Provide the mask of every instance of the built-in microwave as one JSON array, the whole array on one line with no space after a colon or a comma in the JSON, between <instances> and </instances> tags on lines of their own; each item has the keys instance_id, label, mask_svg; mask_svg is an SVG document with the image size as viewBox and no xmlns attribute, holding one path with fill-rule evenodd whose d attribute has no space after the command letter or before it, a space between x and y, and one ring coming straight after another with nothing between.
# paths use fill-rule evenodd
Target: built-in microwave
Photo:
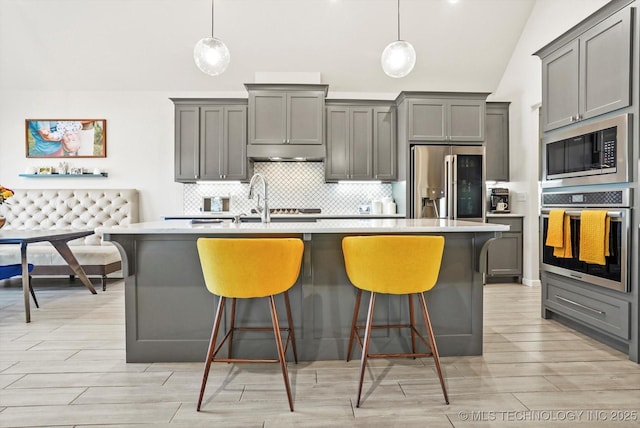
<instances>
[{"instance_id":1,"label":"built-in microwave","mask_svg":"<svg viewBox=\"0 0 640 428\"><path fill-rule=\"evenodd\" d=\"M625 114L585 125L554 133L542 140L542 187L585 185L604 183L621 183L630 181L632 172L629 160L631 156L628 143L631 139L629 134L630 114Z\"/></svg>"}]
</instances>

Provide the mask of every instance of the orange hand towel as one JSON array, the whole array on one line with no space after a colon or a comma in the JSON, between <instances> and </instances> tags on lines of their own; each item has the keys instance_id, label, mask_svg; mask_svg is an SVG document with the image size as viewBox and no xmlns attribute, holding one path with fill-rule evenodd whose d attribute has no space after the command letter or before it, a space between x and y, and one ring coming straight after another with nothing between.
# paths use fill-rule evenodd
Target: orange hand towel
<instances>
[{"instance_id":1,"label":"orange hand towel","mask_svg":"<svg viewBox=\"0 0 640 428\"><path fill-rule=\"evenodd\" d=\"M545 245L553 247L564 247L564 232L563 227L564 221L564 216L565 210L557 209L552 209L549 214L549 218L547 234Z\"/></svg>"},{"instance_id":2,"label":"orange hand towel","mask_svg":"<svg viewBox=\"0 0 640 428\"><path fill-rule=\"evenodd\" d=\"M570 258L573 256L572 251L571 240L570 217L565 215L565 211L560 209L550 210L547 234L547 238L545 244L554 248L553 255L560 258Z\"/></svg>"},{"instance_id":3,"label":"orange hand towel","mask_svg":"<svg viewBox=\"0 0 640 428\"><path fill-rule=\"evenodd\" d=\"M564 243L563 247L554 247L553 256L560 258L573 258L571 236L571 223L570 216L564 214L563 221L563 237Z\"/></svg>"},{"instance_id":4,"label":"orange hand towel","mask_svg":"<svg viewBox=\"0 0 640 428\"><path fill-rule=\"evenodd\" d=\"M579 260L589 263L602 265L606 265L605 256L609 256L609 249L610 219L607 215L607 211L601 210L586 210L581 213Z\"/></svg>"}]
</instances>

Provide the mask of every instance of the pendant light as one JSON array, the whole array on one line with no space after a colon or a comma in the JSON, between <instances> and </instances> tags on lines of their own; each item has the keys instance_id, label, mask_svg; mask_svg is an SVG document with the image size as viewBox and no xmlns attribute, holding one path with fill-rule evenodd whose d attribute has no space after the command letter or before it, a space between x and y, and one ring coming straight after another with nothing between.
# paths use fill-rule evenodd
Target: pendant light
<instances>
[{"instance_id":1,"label":"pendant light","mask_svg":"<svg viewBox=\"0 0 640 428\"><path fill-rule=\"evenodd\" d=\"M400 0L397 0L397 8L398 12L397 23L398 40L389 44L384 50L381 57L381 62L383 70L389 77L400 78L409 74L415 66L416 58L416 53L411 43L400 39Z\"/></svg>"},{"instance_id":2,"label":"pendant light","mask_svg":"<svg viewBox=\"0 0 640 428\"><path fill-rule=\"evenodd\" d=\"M211 1L212 10L212 22L211 37L207 37L202 39L197 42L194 48L194 60L199 69L206 74L213 76L217 76L223 73L230 63L230 53L228 48L220 39L214 38L214 0Z\"/></svg>"}]
</instances>

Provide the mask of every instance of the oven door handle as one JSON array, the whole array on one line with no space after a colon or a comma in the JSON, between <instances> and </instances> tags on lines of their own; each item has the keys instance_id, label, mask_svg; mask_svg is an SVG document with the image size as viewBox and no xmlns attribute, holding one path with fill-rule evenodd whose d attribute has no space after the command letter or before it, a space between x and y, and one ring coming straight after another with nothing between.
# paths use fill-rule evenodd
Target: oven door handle
<instances>
[{"instance_id":1,"label":"oven door handle","mask_svg":"<svg viewBox=\"0 0 640 428\"><path fill-rule=\"evenodd\" d=\"M611 218L620 218L624 217L624 212L620 211L607 211L607 216ZM583 211L573 210L566 210L564 214L573 217L579 217ZM547 215L550 213L551 209L542 209L540 214Z\"/></svg>"}]
</instances>

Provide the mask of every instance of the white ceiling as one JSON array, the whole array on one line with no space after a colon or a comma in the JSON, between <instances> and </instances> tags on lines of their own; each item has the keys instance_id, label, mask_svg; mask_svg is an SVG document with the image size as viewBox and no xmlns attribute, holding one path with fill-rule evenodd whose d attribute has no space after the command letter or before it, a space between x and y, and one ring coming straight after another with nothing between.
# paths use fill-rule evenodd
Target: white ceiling
<instances>
[{"instance_id":1,"label":"white ceiling","mask_svg":"<svg viewBox=\"0 0 640 428\"><path fill-rule=\"evenodd\" d=\"M192 59L193 47L199 39L211 34L211 2L205 0L0 0L0 89L93 91L108 90L128 91L149 90L233 92L244 91L243 83L254 82L254 72L320 72L324 83L329 84L331 93L363 92L396 93L402 90L495 91L536 0L460 0L454 5L448 0L400 0L401 36L415 46L418 59L414 71L403 79L386 77L380 66L380 55L385 46L396 39L397 17L396 0L215 0L215 36L223 40L231 50L231 64L223 76L211 77L199 72Z\"/></svg>"}]
</instances>

